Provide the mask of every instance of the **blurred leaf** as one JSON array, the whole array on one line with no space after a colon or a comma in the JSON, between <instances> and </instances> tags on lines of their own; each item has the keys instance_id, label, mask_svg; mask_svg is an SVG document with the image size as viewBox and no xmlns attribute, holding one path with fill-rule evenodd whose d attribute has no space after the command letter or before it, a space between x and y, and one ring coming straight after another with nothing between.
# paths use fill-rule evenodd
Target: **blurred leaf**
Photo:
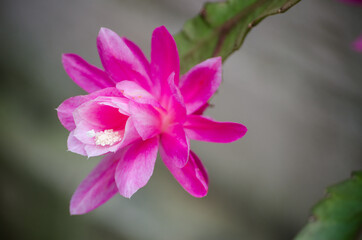
<instances>
[{"instance_id":1,"label":"blurred leaf","mask_svg":"<svg viewBox=\"0 0 362 240\"><path fill-rule=\"evenodd\" d=\"M313 214L312 219L302 230L294 240L345 240L358 239L362 229L362 171L352 173L352 178L343 182L330 187L327 190L327 194L326 198L319 202L313 209Z\"/></svg>"},{"instance_id":2,"label":"blurred leaf","mask_svg":"<svg viewBox=\"0 0 362 240\"><path fill-rule=\"evenodd\" d=\"M184 25L182 30L174 36L178 47L181 65L181 72L185 73L190 67L195 65L208 58L215 56L222 56L224 61L230 54L239 49L249 31L263 19L268 16L284 12L301 0L229 0L225 2L206 3L201 11L199 15L187 21Z\"/></svg>"}]
</instances>

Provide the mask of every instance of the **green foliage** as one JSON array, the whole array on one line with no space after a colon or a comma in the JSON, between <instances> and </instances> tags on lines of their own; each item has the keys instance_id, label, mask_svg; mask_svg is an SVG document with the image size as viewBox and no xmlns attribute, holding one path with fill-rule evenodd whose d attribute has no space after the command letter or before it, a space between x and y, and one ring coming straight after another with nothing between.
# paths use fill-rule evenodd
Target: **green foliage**
<instances>
[{"instance_id":1,"label":"green foliage","mask_svg":"<svg viewBox=\"0 0 362 240\"><path fill-rule=\"evenodd\" d=\"M352 178L343 182L330 187L327 190L327 194L326 198L319 202L313 209L313 216L311 220L297 236L294 240L345 240L358 239L362 233L362 171L352 173Z\"/></svg>"},{"instance_id":2,"label":"green foliage","mask_svg":"<svg viewBox=\"0 0 362 240\"><path fill-rule=\"evenodd\" d=\"M174 36L177 44L180 56L181 70L182 73L186 72L190 67L208 58L215 56L222 56L224 61L231 53L240 48L248 32L263 19L268 16L284 12L301 0L229 0L225 2L206 3L203 8L200 14L186 22L182 30Z\"/></svg>"}]
</instances>

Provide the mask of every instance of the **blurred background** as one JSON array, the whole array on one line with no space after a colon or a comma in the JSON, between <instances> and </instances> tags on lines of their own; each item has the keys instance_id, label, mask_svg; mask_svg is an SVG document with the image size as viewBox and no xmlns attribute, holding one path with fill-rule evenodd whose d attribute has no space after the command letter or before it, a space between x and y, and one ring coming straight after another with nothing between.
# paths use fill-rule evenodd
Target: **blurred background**
<instances>
[{"instance_id":1,"label":"blurred background","mask_svg":"<svg viewBox=\"0 0 362 240\"><path fill-rule=\"evenodd\" d=\"M69 216L69 201L76 187L97 163L99 158L89 159L66 151L67 132L58 121L55 109L66 98L85 93L66 75L61 63L61 53L72 52L81 55L91 63L100 66L96 48L96 38L100 27L107 27L137 43L149 56L151 33L155 27L165 24L171 33L178 32L185 21L198 13L204 1L198 0L158 0L154 1L126 0L1 0L0 5L0 74L0 239L90 239L158 240L211 239L290 240L308 220L311 206L324 196L325 187L349 177L351 172L362 168L362 76L362 53L353 52L349 44L362 32L362 9L331 0L303 0L285 14L268 17L249 34L241 50L233 54L224 65L222 86L210 103L216 105L205 113L218 120L244 123L250 131L243 139L229 145L192 142L192 148L200 156L209 172L210 183L208 196L202 199L193 198L181 188L159 159L150 182L129 200L118 195L101 207L83 216Z\"/></svg>"}]
</instances>

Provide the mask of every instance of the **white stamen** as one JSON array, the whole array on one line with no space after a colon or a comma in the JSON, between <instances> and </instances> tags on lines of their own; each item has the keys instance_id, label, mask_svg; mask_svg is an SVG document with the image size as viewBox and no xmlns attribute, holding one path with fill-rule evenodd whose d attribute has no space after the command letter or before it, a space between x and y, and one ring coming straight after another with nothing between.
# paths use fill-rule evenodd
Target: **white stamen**
<instances>
[{"instance_id":1,"label":"white stamen","mask_svg":"<svg viewBox=\"0 0 362 240\"><path fill-rule=\"evenodd\" d=\"M106 146L106 145L110 146L121 140L122 137L121 136L119 131L113 131L113 129L109 129L95 133L95 144L97 145ZM95 131L93 130L92 130L93 132ZM90 130L89 132L91 132Z\"/></svg>"},{"instance_id":2,"label":"white stamen","mask_svg":"<svg viewBox=\"0 0 362 240\"><path fill-rule=\"evenodd\" d=\"M87 132L87 136L91 138L91 137L95 137L96 134L93 128L92 130L91 130Z\"/></svg>"}]
</instances>

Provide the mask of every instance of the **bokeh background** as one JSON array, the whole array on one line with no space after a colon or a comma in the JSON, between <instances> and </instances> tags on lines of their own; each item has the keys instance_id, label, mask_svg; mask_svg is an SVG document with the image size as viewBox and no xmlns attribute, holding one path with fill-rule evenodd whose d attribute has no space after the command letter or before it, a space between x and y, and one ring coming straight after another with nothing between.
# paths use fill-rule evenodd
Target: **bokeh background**
<instances>
[{"instance_id":1,"label":"bokeh background","mask_svg":"<svg viewBox=\"0 0 362 240\"><path fill-rule=\"evenodd\" d=\"M244 123L250 131L243 139L229 145L192 142L192 147L203 161L209 172L210 184L208 196L202 199L192 198L181 188L159 159L152 177L147 186L136 193L131 200L118 196L94 211L82 216L70 216L68 209L69 201L75 188L100 159L89 159L66 151L67 132L58 121L55 109L66 98L84 93L65 73L61 64L61 53L75 52L92 63L100 66L96 48L96 38L100 27L107 27L134 41L149 55L151 32L156 27L165 24L172 34L178 32L185 21L198 13L204 1L199 0L143 0L1 0L0 5L0 179L0 239L88 239L172 240L197 239L214 239L283 240L292 239L309 218L311 206L324 196L325 187L349 177L352 170L362 169L362 53L353 52L349 44L362 32L362 9L331 0L303 0L285 14L269 17L251 31L241 49L230 57L224 65L222 86L210 103L216 105L205 113L220 121L232 121Z\"/></svg>"}]
</instances>

